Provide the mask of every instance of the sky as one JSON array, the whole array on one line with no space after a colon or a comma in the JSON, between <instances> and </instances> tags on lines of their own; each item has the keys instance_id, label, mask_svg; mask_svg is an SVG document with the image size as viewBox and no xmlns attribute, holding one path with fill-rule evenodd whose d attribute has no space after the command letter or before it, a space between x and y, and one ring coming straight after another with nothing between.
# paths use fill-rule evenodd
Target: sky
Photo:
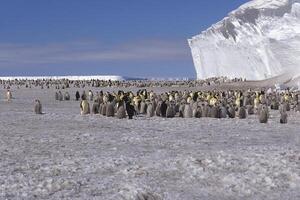
<instances>
[{"instance_id":1,"label":"sky","mask_svg":"<svg viewBox=\"0 0 300 200\"><path fill-rule=\"evenodd\" d=\"M109 0L2 0L0 8L0 76L70 75L119 75L132 77L181 78L188 77L193 79L196 75L187 39L198 34L222 19L231 11L237 8L249 0Z\"/></svg>"}]
</instances>

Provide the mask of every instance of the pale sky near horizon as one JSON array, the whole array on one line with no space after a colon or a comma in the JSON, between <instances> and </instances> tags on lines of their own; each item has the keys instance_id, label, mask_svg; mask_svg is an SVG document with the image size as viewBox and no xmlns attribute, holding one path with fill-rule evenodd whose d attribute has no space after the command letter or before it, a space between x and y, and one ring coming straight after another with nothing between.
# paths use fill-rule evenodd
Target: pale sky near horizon
<instances>
[{"instance_id":1,"label":"pale sky near horizon","mask_svg":"<svg viewBox=\"0 0 300 200\"><path fill-rule=\"evenodd\" d=\"M120 75L132 77L196 77L190 51L186 40L199 33L223 18L231 11L237 8L248 0L177 0L98 0L2 0L0 10L0 76L59 75Z\"/></svg>"}]
</instances>

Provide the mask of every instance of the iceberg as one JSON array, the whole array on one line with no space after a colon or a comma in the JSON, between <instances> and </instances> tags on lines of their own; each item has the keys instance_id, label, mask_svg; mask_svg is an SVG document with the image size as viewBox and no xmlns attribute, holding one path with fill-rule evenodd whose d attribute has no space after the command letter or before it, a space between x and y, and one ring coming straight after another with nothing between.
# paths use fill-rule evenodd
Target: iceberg
<instances>
[{"instance_id":1,"label":"iceberg","mask_svg":"<svg viewBox=\"0 0 300 200\"><path fill-rule=\"evenodd\" d=\"M188 42L191 49L192 56L198 79L203 79L211 77L224 76L231 78L241 77L250 80L261 80L278 76L288 73L296 77L300 75L300 0L252 0L233 11L226 17L200 34L189 39Z\"/></svg>"}]
</instances>

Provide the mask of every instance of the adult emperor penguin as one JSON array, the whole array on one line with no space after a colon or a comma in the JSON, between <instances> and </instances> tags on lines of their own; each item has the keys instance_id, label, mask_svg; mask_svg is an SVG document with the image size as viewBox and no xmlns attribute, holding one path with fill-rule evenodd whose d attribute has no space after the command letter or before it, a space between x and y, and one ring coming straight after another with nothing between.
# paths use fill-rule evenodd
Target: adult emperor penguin
<instances>
[{"instance_id":1,"label":"adult emperor penguin","mask_svg":"<svg viewBox=\"0 0 300 200\"><path fill-rule=\"evenodd\" d=\"M143 99L140 103L140 108L139 113L142 114L146 114L147 109L147 105L145 101Z\"/></svg>"},{"instance_id":2,"label":"adult emperor penguin","mask_svg":"<svg viewBox=\"0 0 300 200\"><path fill-rule=\"evenodd\" d=\"M133 119L133 117L136 113L136 111L134 105L131 104L129 100L127 103L126 101L126 111L129 119Z\"/></svg>"},{"instance_id":3,"label":"adult emperor penguin","mask_svg":"<svg viewBox=\"0 0 300 200\"><path fill-rule=\"evenodd\" d=\"M81 115L91 114L90 113L90 108L89 103L83 95L82 100L80 103Z\"/></svg>"},{"instance_id":4,"label":"adult emperor penguin","mask_svg":"<svg viewBox=\"0 0 300 200\"><path fill-rule=\"evenodd\" d=\"M10 102L12 98L12 94L10 90L8 89L6 93L6 98L8 102Z\"/></svg>"},{"instance_id":5,"label":"adult emperor penguin","mask_svg":"<svg viewBox=\"0 0 300 200\"><path fill-rule=\"evenodd\" d=\"M88 93L89 99L91 101L93 101L94 95L92 91L90 89Z\"/></svg>"},{"instance_id":6,"label":"adult emperor penguin","mask_svg":"<svg viewBox=\"0 0 300 200\"><path fill-rule=\"evenodd\" d=\"M77 90L75 96L77 102L80 98L80 95L79 90L78 92Z\"/></svg>"},{"instance_id":7,"label":"adult emperor penguin","mask_svg":"<svg viewBox=\"0 0 300 200\"><path fill-rule=\"evenodd\" d=\"M166 115L167 105L165 101L163 101L160 106L160 109L161 117L166 117Z\"/></svg>"},{"instance_id":8,"label":"adult emperor penguin","mask_svg":"<svg viewBox=\"0 0 300 200\"><path fill-rule=\"evenodd\" d=\"M36 99L35 102L34 110L35 114L42 114L42 105L40 101L41 100Z\"/></svg>"}]
</instances>

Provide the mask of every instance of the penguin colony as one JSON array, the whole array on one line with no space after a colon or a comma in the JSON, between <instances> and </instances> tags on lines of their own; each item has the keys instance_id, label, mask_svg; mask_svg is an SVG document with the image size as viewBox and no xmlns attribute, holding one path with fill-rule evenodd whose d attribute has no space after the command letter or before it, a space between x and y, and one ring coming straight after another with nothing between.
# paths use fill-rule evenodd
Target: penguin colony
<instances>
[{"instance_id":1,"label":"penguin colony","mask_svg":"<svg viewBox=\"0 0 300 200\"><path fill-rule=\"evenodd\" d=\"M299 92L287 90L279 92L268 91L264 90L257 91L253 90L235 90L215 91L217 90L192 92L188 91L172 91L160 94L142 89L135 93L130 91L125 92L121 90L117 92L97 92L94 94L92 90L81 92L77 91L74 96L76 101L78 101L81 115L94 114L99 114L108 117L115 117L119 119L127 118L132 119L138 115L143 115L149 118L156 116L158 117L169 118L179 117L184 118L200 118L204 117L217 118L232 118L245 119L250 115L257 115L257 118L260 123L267 123L270 116L269 109L276 110L280 113L279 122L285 124L288 120L288 112L293 110L300 113ZM103 81L99 80L83 81L55 80L17 80L6 81L0 80L0 84L4 85L6 92L6 101L11 102L12 94L9 87L16 84L17 88L23 87L27 88L38 87L42 89L55 87L55 101L70 101L72 98L68 91L64 92L60 91L72 87L78 88L93 87L125 87L169 87L174 85L181 86L194 87L206 85L220 85L223 83L244 81L241 79L229 79L223 77L219 78L212 78L200 81L170 81L166 82L162 81ZM35 100L34 111L37 114L42 114L42 105L39 99Z\"/></svg>"},{"instance_id":2,"label":"penguin colony","mask_svg":"<svg viewBox=\"0 0 300 200\"><path fill-rule=\"evenodd\" d=\"M260 123L267 123L270 116L269 109L276 110L280 113L280 119L277 120L281 123L287 123L288 116L287 112L293 110L299 113L299 93L287 91L279 93L277 92L253 91L249 90L245 91L217 91L203 92L173 91L160 94L144 89L136 92L137 93L120 91L116 92L97 92L95 96L89 90L89 97L93 96L93 98L89 98L90 101L87 100L87 96L85 92L81 93L80 110L82 115L91 114L99 114L108 117L115 117L119 119L125 119L123 118L133 119L134 116L141 115L145 116L149 118L156 116L158 117L169 118L179 117L184 118L200 118L204 117L217 118L232 118L245 119L250 115L257 115L257 118ZM60 91L55 94L56 100L60 101L60 98L57 98L57 93L60 97ZM79 93L77 90L75 97L77 101ZM90 111L90 102L92 106Z\"/></svg>"}]
</instances>

